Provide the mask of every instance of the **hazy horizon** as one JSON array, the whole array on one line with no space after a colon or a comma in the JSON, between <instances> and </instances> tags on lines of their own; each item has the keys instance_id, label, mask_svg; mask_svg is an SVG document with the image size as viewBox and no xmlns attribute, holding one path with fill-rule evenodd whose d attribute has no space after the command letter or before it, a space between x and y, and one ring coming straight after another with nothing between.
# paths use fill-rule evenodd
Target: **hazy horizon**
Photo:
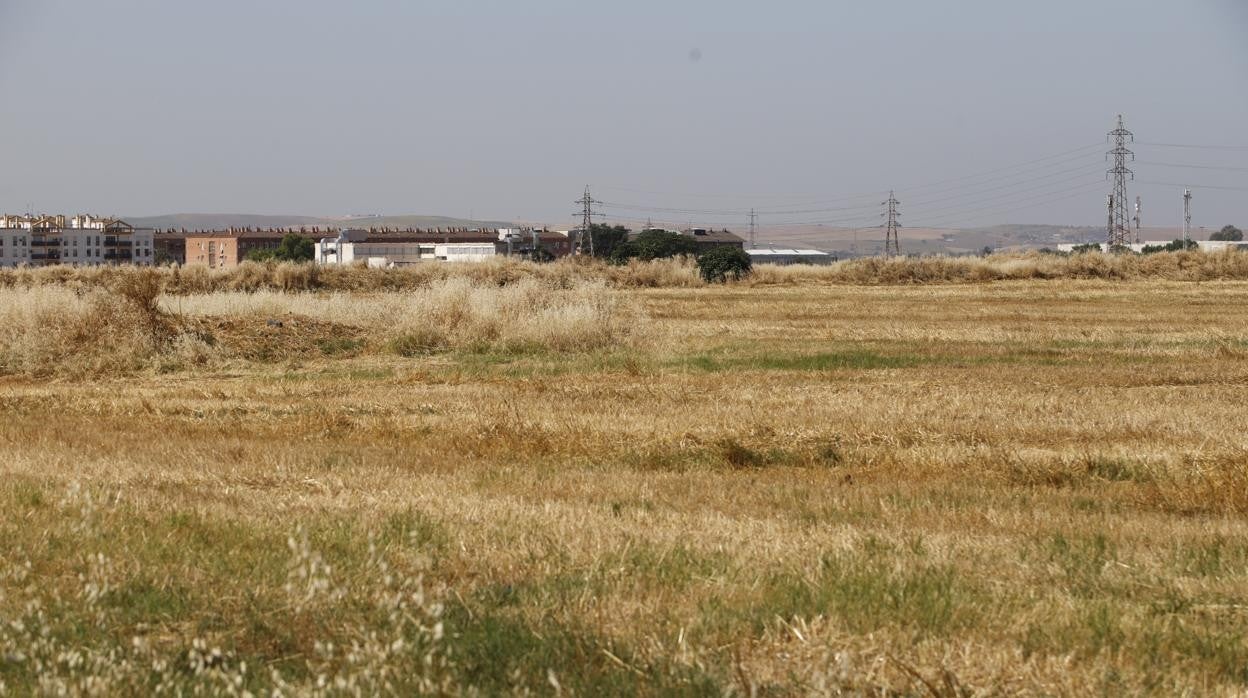
<instances>
[{"instance_id":1,"label":"hazy horizon","mask_svg":"<svg viewBox=\"0 0 1248 698\"><path fill-rule=\"evenodd\" d=\"M16 0L0 6L0 136L7 166L0 177L0 209L147 216L194 212L331 217L365 213L573 223L574 200L588 183L613 221L673 220L741 229L755 207L762 227L794 224L867 225L878 212L879 193L896 188L905 223L915 227L968 227L1007 223L1101 225L1105 218L1104 136L1120 112L1138 139L1131 196L1142 196L1144 227L1178 227L1183 184L1195 190L1193 226L1248 225L1248 43L1248 6L1234 0L1181 3L1061 0L1023 6L977 0L952 11L923 3L780 2L638 2L607 6L566 0L341 4L322 0L203 4Z\"/></svg>"}]
</instances>

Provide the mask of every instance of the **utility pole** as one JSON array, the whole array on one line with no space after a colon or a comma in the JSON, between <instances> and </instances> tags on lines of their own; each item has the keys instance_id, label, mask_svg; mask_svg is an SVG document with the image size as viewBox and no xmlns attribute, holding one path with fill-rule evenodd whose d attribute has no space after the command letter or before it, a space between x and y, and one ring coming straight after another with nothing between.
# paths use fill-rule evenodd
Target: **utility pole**
<instances>
[{"instance_id":1,"label":"utility pole","mask_svg":"<svg viewBox=\"0 0 1248 698\"><path fill-rule=\"evenodd\" d=\"M592 232L593 218L596 214L593 209L594 204L599 202L592 198L588 184L582 198L575 202L582 206L581 214L582 218L581 234L578 238L575 253L579 255L587 253L591 256L594 255Z\"/></svg>"},{"instance_id":2,"label":"utility pole","mask_svg":"<svg viewBox=\"0 0 1248 698\"><path fill-rule=\"evenodd\" d=\"M1140 245L1141 239L1141 197L1137 196L1135 200L1135 214L1133 220L1135 227L1135 243Z\"/></svg>"},{"instance_id":3,"label":"utility pole","mask_svg":"<svg viewBox=\"0 0 1248 698\"><path fill-rule=\"evenodd\" d=\"M1185 189L1183 197L1184 205L1184 219L1183 234L1185 243L1190 241L1191 215L1191 206L1192 194L1190 189Z\"/></svg>"},{"instance_id":4,"label":"utility pole","mask_svg":"<svg viewBox=\"0 0 1248 698\"><path fill-rule=\"evenodd\" d=\"M1107 173L1113 176L1113 191L1109 199L1109 212L1107 236L1108 247L1111 251L1116 248L1129 246L1131 240L1130 227L1128 219L1128 202L1127 187L1128 175L1133 180L1133 172L1127 167L1128 157L1134 160L1134 153L1127 148L1128 139L1133 140L1133 134L1125 128L1123 117L1119 115L1115 129L1109 132L1107 138L1114 138L1114 148L1107 153L1107 157L1113 155L1114 165Z\"/></svg>"},{"instance_id":5,"label":"utility pole","mask_svg":"<svg viewBox=\"0 0 1248 698\"><path fill-rule=\"evenodd\" d=\"M1114 201L1114 196L1112 193L1107 196L1107 229L1109 237L1112 241L1113 236L1114 216L1114 210L1115 206ZM1113 243L1112 242L1107 245L1107 250L1112 247Z\"/></svg>"},{"instance_id":6,"label":"utility pole","mask_svg":"<svg viewBox=\"0 0 1248 698\"><path fill-rule=\"evenodd\" d=\"M755 209L751 208L750 212L749 237L749 245L752 250L756 247L755 241L757 216Z\"/></svg>"},{"instance_id":7,"label":"utility pole","mask_svg":"<svg viewBox=\"0 0 1248 698\"><path fill-rule=\"evenodd\" d=\"M898 207L900 203L895 197L895 193L891 190L889 199L881 204L887 206L886 214L882 214L886 217L885 257L900 256L899 238L898 236L900 225Z\"/></svg>"}]
</instances>

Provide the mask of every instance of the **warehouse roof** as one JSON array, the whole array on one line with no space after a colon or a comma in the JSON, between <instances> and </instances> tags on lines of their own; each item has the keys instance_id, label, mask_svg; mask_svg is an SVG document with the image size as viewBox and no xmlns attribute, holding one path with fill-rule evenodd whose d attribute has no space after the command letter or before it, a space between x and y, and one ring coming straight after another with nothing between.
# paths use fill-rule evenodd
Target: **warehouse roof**
<instances>
[{"instance_id":1,"label":"warehouse roof","mask_svg":"<svg viewBox=\"0 0 1248 698\"><path fill-rule=\"evenodd\" d=\"M753 248L745 250L752 256L829 256L829 253L814 249L784 248Z\"/></svg>"}]
</instances>

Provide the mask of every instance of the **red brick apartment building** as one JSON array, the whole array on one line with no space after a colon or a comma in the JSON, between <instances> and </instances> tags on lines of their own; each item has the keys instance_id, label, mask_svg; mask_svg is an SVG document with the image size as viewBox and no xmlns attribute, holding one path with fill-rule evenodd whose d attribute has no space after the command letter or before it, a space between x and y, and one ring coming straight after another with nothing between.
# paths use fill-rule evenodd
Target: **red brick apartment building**
<instances>
[{"instance_id":1,"label":"red brick apartment building","mask_svg":"<svg viewBox=\"0 0 1248 698\"><path fill-rule=\"evenodd\" d=\"M252 250L277 248L286 232L282 231L273 231L237 230L235 231L202 231L185 234L184 257L186 265L205 265L211 268L231 268L239 265Z\"/></svg>"}]
</instances>

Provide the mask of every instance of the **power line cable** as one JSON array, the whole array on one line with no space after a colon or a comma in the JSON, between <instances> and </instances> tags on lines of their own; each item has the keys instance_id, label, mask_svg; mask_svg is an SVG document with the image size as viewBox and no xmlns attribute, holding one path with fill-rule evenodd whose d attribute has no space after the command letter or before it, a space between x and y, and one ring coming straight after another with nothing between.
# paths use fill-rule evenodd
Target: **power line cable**
<instances>
[{"instance_id":1,"label":"power line cable","mask_svg":"<svg viewBox=\"0 0 1248 698\"><path fill-rule=\"evenodd\" d=\"M1137 141L1137 145L1153 147L1161 147L1183 149L1217 150L1240 151L1248 151L1248 146L1228 145L1207 145L1185 144L1148 142Z\"/></svg>"},{"instance_id":2,"label":"power line cable","mask_svg":"<svg viewBox=\"0 0 1248 698\"><path fill-rule=\"evenodd\" d=\"M1149 161L1137 161L1137 164L1154 166L1193 169L1215 170L1241 172L1248 172L1248 167L1223 166L1207 165L1172 163Z\"/></svg>"},{"instance_id":3,"label":"power line cable","mask_svg":"<svg viewBox=\"0 0 1248 698\"><path fill-rule=\"evenodd\" d=\"M1095 188L1099 188L1103 183L1097 182L1083 185L1059 192L1052 192L1047 196L1041 199L1029 202L1025 200L999 206L976 210L964 211L935 216L921 223L913 223L910 227L920 227L924 228L933 227L932 223L937 222L944 224L954 220L977 220L991 215L993 216L1043 205L1054 202L1084 195Z\"/></svg>"},{"instance_id":4,"label":"power line cable","mask_svg":"<svg viewBox=\"0 0 1248 698\"><path fill-rule=\"evenodd\" d=\"M1009 166L984 171L974 174L926 183L926 184L898 187L907 191L915 191L946 183L978 178L1031 165L1049 160L1053 160L1095 148L1099 149L1104 144L1094 143L1052 155Z\"/></svg>"},{"instance_id":5,"label":"power line cable","mask_svg":"<svg viewBox=\"0 0 1248 698\"><path fill-rule=\"evenodd\" d=\"M756 207L759 212L775 213L777 209L795 206L873 199L887 193L888 190L876 190L830 198L825 196L812 194L748 194L740 195L718 194L682 194L669 191L663 192L627 187L598 185L599 189L622 191L659 196L677 196L684 198L761 199L793 199L804 200L791 203ZM1095 148L1100 148L1102 144L1097 143L1082 146L1051 155L1022 162L956 177L942 179L899 188L906 191L920 191L954 182L965 182L1036 164L1060 159L1077 153L1088 154L1083 152ZM719 212L741 214L735 209L706 209ZM1060 164L1059 162L1051 162L1037 169L1043 169ZM1079 158L1066 160L1071 161Z\"/></svg>"},{"instance_id":6,"label":"power line cable","mask_svg":"<svg viewBox=\"0 0 1248 698\"><path fill-rule=\"evenodd\" d=\"M1102 167L1099 163L1056 171L1028 179L975 190L964 193L918 200L914 205L919 206L931 203L974 197L983 200L995 200L1015 195L1019 192L1011 192L982 199L982 194L1026 187L1031 187L1044 180L1069 174L1089 172L1094 170L1099 172ZM600 202L603 207L628 211L655 213L670 213L699 216L744 218L750 215L749 210L723 209L702 209L648 206L615 202ZM878 203L857 206L805 209L777 210L764 211L769 217L841 212L878 209ZM956 208L956 206L947 206L936 209L938 211ZM839 220L854 220L859 217L836 219ZM779 221L783 223L795 223L791 221Z\"/></svg>"},{"instance_id":7,"label":"power line cable","mask_svg":"<svg viewBox=\"0 0 1248 698\"><path fill-rule=\"evenodd\" d=\"M1023 195L1020 201L1024 201L1054 193L1059 193L1068 189L1049 191L1045 188L1056 187L1064 187L1079 181L1078 187L1086 187L1102 183L1104 178L1098 178L1094 180L1089 180L1086 175L1080 178L1069 178L1063 181L1049 183L1044 185L1037 191L1033 189L1025 191L1014 191L978 199L977 203L999 201L1003 204L1013 203L1010 200ZM946 211L966 210L966 204L953 204L924 210L920 208L919 215L929 215ZM1002 204L993 204L994 207Z\"/></svg>"},{"instance_id":8,"label":"power line cable","mask_svg":"<svg viewBox=\"0 0 1248 698\"><path fill-rule=\"evenodd\" d=\"M998 186L969 191L965 194L945 195L934 198L922 199L914 203L913 206L921 206L931 203L969 198L978 198L983 194L1022 187L1031 187L1044 180L1065 175L1090 173L1094 171L1099 173L1104 166L1099 163L1059 171L1022 181L1009 183Z\"/></svg>"},{"instance_id":9,"label":"power line cable","mask_svg":"<svg viewBox=\"0 0 1248 698\"><path fill-rule=\"evenodd\" d=\"M1248 191L1248 187L1218 186L1220 185L1201 185L1199 184L1166 182L1143 180L1137 180L1137 183L1150 185L1167 186L1184 187L1194 189L1206 189L1232 191Z\"/></svg>"},{"instance_id":10,"label":"power line cable","mask_svg":"<svg viewBox=\"0 0 1248 698\"><path fill-rule=\"evenodd\" d=\"M925 196L972 187L976 187L990 182L970 182L969 180L991 178L992 182L1024 176L1053 167L1086 159L1092 155L1100 155L1101 144L1093 144L1008 167L998 168L970 175L932 182L925 185L900 187L896 190L908 193L918 192ZM1050 160L1055 161L1002 176L996 176L1003 172L1044 162ZM775 207L759 207L760 211L774 212ZM940 186L954 182L962 182L951 186ZM871 195L865 194L853 198L865 198ZM1067 157L1074 153L1080 153L1075 157ZM1095 147L1098 151L1090 151Z\"/></svg>"}]
</instances>

